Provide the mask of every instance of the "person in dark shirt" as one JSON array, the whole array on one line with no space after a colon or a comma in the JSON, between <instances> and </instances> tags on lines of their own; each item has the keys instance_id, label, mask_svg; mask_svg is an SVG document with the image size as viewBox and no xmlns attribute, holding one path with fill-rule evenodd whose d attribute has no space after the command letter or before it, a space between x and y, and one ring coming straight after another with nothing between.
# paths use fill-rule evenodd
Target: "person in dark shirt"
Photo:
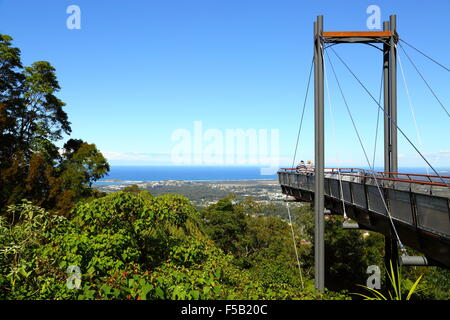
<instances>
[{"instance_id":1,"label":"person in dark shirt","mask_svg":"<svg viewBox=\"0 0 450 320\"><path fill-rule=\"evenodd\" d=\"M301 160L300 164L297 165L296 170L298 172L306 170L306 166L303 160Z\"/></svg>"}]
</instances>

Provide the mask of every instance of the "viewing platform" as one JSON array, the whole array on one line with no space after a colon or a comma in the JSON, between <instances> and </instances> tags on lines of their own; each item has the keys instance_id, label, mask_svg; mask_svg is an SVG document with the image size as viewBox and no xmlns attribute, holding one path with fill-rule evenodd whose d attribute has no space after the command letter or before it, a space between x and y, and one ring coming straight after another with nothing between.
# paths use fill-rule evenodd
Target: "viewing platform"
<instances>
[{"instance_id":1,"label":"viewing platform","mask_svg":"<svg viewBox=\"0 0 450 320\"><path fill-rule=\"evenodd\" d=\"M450 177L407 173L374 172L355 168L331 168L325 170L324 190L325 198L325 208L329 210L331 214L344 214L344 206L346 215L357 223L361 229L367 229L387 235L391 235L392 229L389 214L400 238L404 244L424 254L428 260L434 264L450 267ZM278 172L278 177L283 193L303 202L314 202L314 193L315 173L314 169L281 168Z\"/></svg>"}]
</instances>

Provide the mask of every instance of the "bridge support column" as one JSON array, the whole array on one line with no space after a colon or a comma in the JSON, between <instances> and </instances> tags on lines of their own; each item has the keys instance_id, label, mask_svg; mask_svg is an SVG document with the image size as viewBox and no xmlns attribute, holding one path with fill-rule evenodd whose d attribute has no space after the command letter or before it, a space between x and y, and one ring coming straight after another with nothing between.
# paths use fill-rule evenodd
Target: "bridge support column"
<instances>
[{"instance_id":1,"label":"bridge support column","mask_svg":"<svg viewBox=\"0 0 450 320\"><path fill-rule=\"evenodd\" d=\"M390 37L389 44L383 44L383 68L384 90L384 108L385 112L384 121L384 172L398 173L397 129L397 69L396 28L396 16L391 14L389 22L385 21L383 25L385 31L391 31L392 35ZM385 266L387 271L390 272L392 263L394 273L397 275L399 260L397 239L393 235L393 230L391 230L391 236L385 236ZM388 276L385 283L393 289ZM395 178L396 175L391 174L390 176Z\"/></svg>"},{"instance_id":2,"label":"bridge support column","mask_svg":"<svg viewBox=\"0 0 450 320\"><path fill-rule=\"evenodd\" d=\"M399 288L398 276L397 278L398 272L399 258L398 251L398 247L397 240L393 237L389 236L385 236L385 253L384 260L386 271L389 275L391 271L391 262L392 264L392 269L395 275L396 287ZM386 273L385 281L387 288L393 292L393 286L389 278Z\"/></svg>"},{"instance_id":3,"label":"bridge support column","mask_svg":"<svg viewBox=\"0 0 450 320\"><path fill-rule=\"evenodd\" d=\"M383 43L383 82L384 98L383 102L384 114L384 172L390 172L391 164L391 122L389 118L391 114L389 90L390 90L389 84L390 82L389 74L390 66L389 62L390 54L390 48L389 44ZM383 31L389 31L389 22L385 21L383 24Z\"/></svg>"},{"instance_id":4,"label":"bridge support column","mask_svg":"<svg viewBox=\"0 0 450 320\"><path fill-rule=\"evenodd\" d=\"M322 36L323 28L323 16L318 16L314 26L314 51L315 99L315 190L314 202L315 214L315 288L324 292L325 282L324 276L325 272L324 233L324 76Z\"/></svg>"},{"instance_id":5,"label":"bridge support column","mask_svg":"<svg viewBox=\"0 0 450 320\"><path fill-rule=\"evenodd\" d=\"M396 16L391 14L389 22L385 21L383 25L385 31L391 31L392 33L388 44L383 44L383 74L384 96L384 168L385 172L398 172L397 123L397 71L396 62L397 58L396 41Z\"/></svg>"},{"instance_id":6,"label":"bridge support column","mask_svg":"<svg viewBox=\"0 0 450 320\"><path fill-rule=\"evenodd\" d=\"M392 35L390 38L390 53L389 70L389 74L390 82L389 80L390 94L390 103L391 119L390 123L391 139L391 172L398 173L398 155L397 128L397 62L396 33L396 15L391 15L389 25Z\"/></svg>"}]
</instances>

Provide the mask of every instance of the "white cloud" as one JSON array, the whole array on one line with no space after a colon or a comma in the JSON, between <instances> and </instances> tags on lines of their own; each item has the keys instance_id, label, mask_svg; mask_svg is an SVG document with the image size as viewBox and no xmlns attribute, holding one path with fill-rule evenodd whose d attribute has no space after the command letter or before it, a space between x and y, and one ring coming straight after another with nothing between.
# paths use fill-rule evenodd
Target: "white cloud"
<instances>
[{"instance_id":1,"label":"white cloud","mask_svg":"<svg viewBox=\"0 0 450 320\"><path fill-rule=\"evenodd\" d=\"M425 153L425 156L440 158L442 158L440 157L446 158L450 157L450 150L442 150L435 152Z\"/></svg>"},{"instance_id":2,"label":"white cloud","mask_svg":"<svg viewBox=\"0 0 450 320\"><path fill-rule=\"evenodd\" d=\"M162 153L164 152L156 153L139 153L127 152L107 151L103 150L101 151L105 158L110 161L113 160L139 161L159 161L163 160L168 159L169 155L169 153Z\"/></svg>"}]
</instances>

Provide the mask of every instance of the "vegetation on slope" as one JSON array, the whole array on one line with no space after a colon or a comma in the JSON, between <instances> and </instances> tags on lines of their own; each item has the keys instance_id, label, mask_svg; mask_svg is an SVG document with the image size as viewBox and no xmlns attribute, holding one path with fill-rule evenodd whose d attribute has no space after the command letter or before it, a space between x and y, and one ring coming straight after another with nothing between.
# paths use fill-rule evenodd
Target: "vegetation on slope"
<instances>
[{"instance_id":1,"label":"vegetation on slope","mask_svg":"<svg viewBox=\"0 0 450 320\"><path fill-rule=\"evenodd\" d=\"M119 192L97 199L76 205L69 217L53 215L27 202L9 207L8 212L16 218L15 224L9 224L3 216L0 221L1 235L0 241L1 253L4 257L0 264L0 296L4 299L296 299L346 298L345 296L331 293L321 295L310 290L300 288L294 269L283 277L291 265L288 249L279 239L285 240L286 223L278 219L275 224L269 223L272 218L256 218L248 227L245 241L240 238L241 230L236 233L230 232L230 242L217 245L201 230L208 230L201 216L184 196L166 195L153 198L146 197L139 193ZM246 243L253 253L248 266L241 267L232 253L228 253L228 247L224 250L219 246L231 244L237 239L236 247L229 247L232 252ZM72 265L78 266L82 272L80 290L72 289L66 284L70 276L65 271Z\"/></svg>"}]
</instances>

